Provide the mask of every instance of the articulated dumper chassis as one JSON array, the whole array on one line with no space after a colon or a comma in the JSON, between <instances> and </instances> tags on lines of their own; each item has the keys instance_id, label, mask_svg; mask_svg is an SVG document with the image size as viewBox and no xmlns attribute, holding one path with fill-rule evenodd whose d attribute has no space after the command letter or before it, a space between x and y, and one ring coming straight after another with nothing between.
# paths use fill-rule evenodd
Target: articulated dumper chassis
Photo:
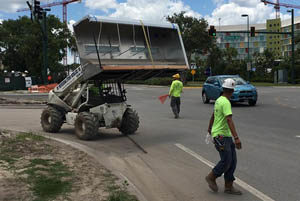
<instances>
[{"instance_id":1,"label":"articulated dumper chassis","mask_svg":"<svg viewBox=\"0 0 300 201\"><path fill-rule=\"evenodd\" d=\"M80 59L81 66L76 69L69 75L51 91L49 92L48 107L43 110L41 117L41 124L44 131L54 133L59 131L63 123L74 125L76 134L80 139L87 140L92 139L98 132L98 127L117 128L124 134L132 134L139 128L139 118L137 113L131 106L127 105L126 91L123 84L125 80L140 79L144 80L154 77L168 76L188 69L188 64L182 40L178 26L170 23L161 24L145 23L141 21L132 21L118 20L110 18L99 18L92 16L87 16L74 25L74 31Z\"/></svg>"}]
</instances>

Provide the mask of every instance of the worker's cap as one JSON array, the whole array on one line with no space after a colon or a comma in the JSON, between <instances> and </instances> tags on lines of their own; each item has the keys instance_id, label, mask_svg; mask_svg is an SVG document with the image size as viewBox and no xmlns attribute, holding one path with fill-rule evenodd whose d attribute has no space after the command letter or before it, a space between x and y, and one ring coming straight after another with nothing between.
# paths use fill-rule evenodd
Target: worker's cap
<instances>
[{"instance_id":1,"label":"worker's cap","mask_svg":"<svg viewBox=\"0 0 300 201\"><path fill-rule=\"evenodd\" d=\"M233 79L229 78L227 79L225 79L222 85L223 88L232 89L236 88L235 87L235 81Z\"/></svg>"},{"instance_id":2,"label":"worker's cap","mask_svg":"<svg viewBox=\"0 0 300 201\"><path fill-rule=\"evenodd\" d=\"M180 77L181 76L177 73L178 74L175 74L171 77L179 79Z\"/></svg>"}]
</instances>

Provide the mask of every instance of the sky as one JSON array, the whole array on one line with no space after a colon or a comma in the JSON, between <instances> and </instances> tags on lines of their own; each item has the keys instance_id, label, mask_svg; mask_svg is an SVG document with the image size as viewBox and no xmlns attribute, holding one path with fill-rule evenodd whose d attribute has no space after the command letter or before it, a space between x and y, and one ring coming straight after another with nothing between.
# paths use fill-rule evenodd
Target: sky
<instances>
[{"instance_id":1,"label":"sky","mask_svg":"<svg viewBox=\"0 0 300 201\"><path fill-rule=\"evenodd\" d=\"M83 17L89 14L100 16L105 16L118 18L139 19L155 22L159 22L164 21L166 16L185 11L186 15L198 18L204 18L208 21L209 25L223 25L246 24L246 19L241 17L241 14L248 14L250 18L250 24L259 23L264 23L266 19L275 18L275 11L272 5L265 5L258 0L83 0L79 3L74 3L68 4L68 21L70 25L79 20ZM29 11L17 12L17 9L23 8L27 8L26 0L0 0L0 22L9 19L15 19L23 15L29 15ZM56 6L51 8L50 13L62 18L62 6ZM300 0L280 0L281 3L298 4L300 8ZM281 10L281 18L286 19L290 18L290 16L283 7ZM45 4L57 1L64 1L62 0L41 0L41 4ZM300 10L295 10L295 16L300 15ZM268 0L272 2L276 0Z\"/></svg>"},{"instance_id":2,"label":"sky","mask_svg":"<svg viewBox=\"0 0 300 201\"><path fill-rule=\"evenodd\" d=\"M265 5L259 0L82 0L79 2L71 3L67 5L68 15L68 25L71 30L74 23L87 15L92 15L118 18L143 20L158 23L164 21L167 16L185 11L186 15L198 18L203 18L207 20L209 25L219 26L226 25L247 24L246 18L241 17L241 14L248 14L249 16L250 24L261 23L265 23L267 19L275 18L275 11L272 5ZM27 8L26 0L0 0L0 24L3 20L16 19L20 16L26 15L30 15L30 11L17 12L18 9ZM62 20L62 5L52 7L49 13L57 16ZM300 0L280 0L280 3L292 4L296 5L300 8ZM287 8L281 8L281 19L290 19L290 13L287 13ZM41 0L41 5L54 2L69 1L67 0ZM300 16L300 9L296 9L295 10L295 16ZM273 2L276 0L268 0ZM27 0L31 2L33 0Z\"/></svg>"}]
</instances>

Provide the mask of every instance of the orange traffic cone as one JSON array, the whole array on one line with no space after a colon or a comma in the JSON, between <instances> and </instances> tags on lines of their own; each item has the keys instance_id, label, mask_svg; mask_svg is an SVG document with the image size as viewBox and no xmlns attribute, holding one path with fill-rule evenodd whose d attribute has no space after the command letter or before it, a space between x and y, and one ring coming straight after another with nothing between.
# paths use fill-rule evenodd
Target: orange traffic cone
<instances>
[{"instance_id":1,"label":"orange traffic cone","mask_svg":"<svg viewBox=\"0 0 300 201\"><path fill-rule=\"evenodd\" d=\"M170 94L166 94L166 95L159 96L158 98L163 105L165 101L169 95Z\"/></svg>"}]
</instances>

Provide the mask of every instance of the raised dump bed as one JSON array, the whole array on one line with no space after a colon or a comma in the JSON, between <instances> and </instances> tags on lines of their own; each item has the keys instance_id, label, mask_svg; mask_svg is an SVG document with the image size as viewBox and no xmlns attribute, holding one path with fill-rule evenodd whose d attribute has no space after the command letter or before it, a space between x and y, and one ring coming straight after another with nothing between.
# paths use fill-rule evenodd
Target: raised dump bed
<instances>
[{"instance_id":1,"label":"raised dump bed","mask_svg":"<svg viewBox=\"0 0 300 201\"><path fill-rule=\"evenodd\" d=\"M189 68L184 47L178 26L170 23L157 24L134 20L120 20L109 18L90 16L86 16L74 25L74 30L77 43L84 80L93 79L120 79L124 80L135 79L146 79L157 76L166 76L183 71Z\"/></svg>"}]
</instances>

